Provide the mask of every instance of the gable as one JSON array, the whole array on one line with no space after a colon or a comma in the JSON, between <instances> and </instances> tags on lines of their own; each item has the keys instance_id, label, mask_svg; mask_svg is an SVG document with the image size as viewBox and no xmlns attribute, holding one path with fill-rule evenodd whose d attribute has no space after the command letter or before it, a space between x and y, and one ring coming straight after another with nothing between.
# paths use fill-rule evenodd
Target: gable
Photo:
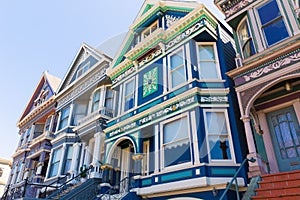
<instances>
[{"instance_id":1,"label":"gable","mask_svg":"<svg viewBox=\"0 0 300 200\"><path fill-rule=\"evenodd\" d=\"M143 31L153 24L157 20L161 19L160 23L164 24L166 30L179 20L185 16L196 8L200 5L197 3L186 2L164 1L159 1L154 4L147 4L143 5L137 17L132 25L131 24L130 30L127 35L117 54L113 63L113 68L122 62L125 58L125 54L137 45L142 39L141 35ZM154 2L156 1L151 1Z\"/></svg>"},{"instance_id":2,"label":"gable","mask_svg":"<svg viewBox=\"0 0 300 200\"><path fill-rule=\"evenodd\" d=\"M55 93L60 82L60 79L47 73L48 72L44 72L38 84L25 108L25 109L22 114L19 121L20 122L28 115L34 110L42 105L43 105L44 102L46 102L55 95Z\"/></svg>"},{"instance_id":3,"label":"gable","mask_svg":"<svg viewBox=\"0 0 300 200\"><path fill-rule=\"evenodd\" d=\"M111 58L102 53L98 50L91 47L84 43L85 44L82 44L80 48L72 62L60 86L58 90L58 92L59 92L66 88L78 79L82 77L82 75L89 71L90 69L94 68L96 63L97 63L102 59L104 58L110 60Z\"/></svg>"}]
</instances>

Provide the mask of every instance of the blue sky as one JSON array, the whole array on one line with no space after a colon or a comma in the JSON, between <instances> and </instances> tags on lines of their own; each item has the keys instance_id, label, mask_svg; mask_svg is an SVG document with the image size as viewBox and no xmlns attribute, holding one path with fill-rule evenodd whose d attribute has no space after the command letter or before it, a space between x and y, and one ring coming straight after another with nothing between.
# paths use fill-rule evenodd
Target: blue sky
<instances>
[{"instance_id":1,"label":"blue sky","mask_svg":"<svg viewBox=\"0 0 300 200\"><path fill-rule=\"evenodd\" d=\"M99 0L87 0L83 1L75 0L54 0L50 1L32 0L23 1L15 0L2 1L0 3L0 70L1 68L0 87L1 94L0 101L0 158L10 158L16 149L19 138L18 131L16 124L44 71L48 70L49 73L58 77L63 78L68 68L83 41L93 46L97 46L113 36L121 34L128 31L128 28L133 21L144 1L142 0L111 0L107 1ZM205 4L218 16L220 16L217 9L213 6L213 0L202 0L201 2Z\"/></svg>"}]
</instances>

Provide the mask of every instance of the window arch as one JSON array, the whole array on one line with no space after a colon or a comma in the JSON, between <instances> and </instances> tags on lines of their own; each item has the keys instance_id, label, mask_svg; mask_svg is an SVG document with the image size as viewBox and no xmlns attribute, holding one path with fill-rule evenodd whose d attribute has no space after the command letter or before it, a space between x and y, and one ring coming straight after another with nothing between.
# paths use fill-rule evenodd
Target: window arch
<instances>
[{"instance_id":1,"label":"window arch","mask_svg":"<svg viewBox=\"0 0 300 200\"><path fill-rule=\"evenodd\" d=\"M248 23L247 18L246 18L242 20L237 29L237 35L241 51L244 59L249 57L255 54L256 52L254 46L253 41L249 27Z\"/></svg>"}]
</instances>

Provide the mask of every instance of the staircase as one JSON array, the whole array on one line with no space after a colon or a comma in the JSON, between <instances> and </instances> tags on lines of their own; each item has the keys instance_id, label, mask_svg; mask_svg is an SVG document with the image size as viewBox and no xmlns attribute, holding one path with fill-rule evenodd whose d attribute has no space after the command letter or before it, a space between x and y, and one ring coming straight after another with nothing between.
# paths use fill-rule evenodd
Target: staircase
<instances>
[{"instance_id":1,"label":"staircase","mask_svg":"<svg viewBox=\"0 0 300 200\"><path fill-rule=\"evenodd\" d=\"M265 175L261 175L262 181L259 182L259 188L256 189L256 196L251 197L252 200L300 200L300 170L296 170L298 171L284 172L273 174Z\"/></svg>"}]
</instances>

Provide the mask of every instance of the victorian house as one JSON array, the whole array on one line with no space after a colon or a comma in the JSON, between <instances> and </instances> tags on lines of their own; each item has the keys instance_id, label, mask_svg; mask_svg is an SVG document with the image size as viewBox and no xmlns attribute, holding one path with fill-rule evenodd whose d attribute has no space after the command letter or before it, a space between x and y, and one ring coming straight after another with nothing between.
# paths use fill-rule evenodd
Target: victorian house
<instances>
[{"instance_id":1,"label":"victorian house","mask_svg":"<svg viewBox=\"0 0 300 200\"><path fill-rule=\"evenodd\" d=\"M239 0L235 1L223 0L215 0L215 4L222 10L226 17L226 20L234 31L237 52L236 61L236 68L227 73L234 81L238 98L241 118L244 124L249 152L249 156L255 157L256 163L250 163L249 170L249 177L262 176L263 181L257 190L257 195L254 199L280 198L285 199L299 199L300 175L300 65L300 48L299 0L258 0L254 1L250 0Z\"/></svg>"},{"instance_id":2,"label":"victorian house","mask_svg":"<svg viewBox=\"0 0 300 200\"><path fill-rule=\"evenodd\" d=\"M236 184L238 192L243 190L247 183L246 171L243 167L236 173L241 164L246 156L243 128L234 110L235 106L235 92L231 89L232 83L225 73L235 68L234 58L235 53L232 35L203 4L189 1L169 1L147 0L143 5L118 52L107 73L113 83L111 87L115 94L114 105L115 116L107 121L105 131L105 150L103 172L102 194L97 195L100 200L108 194L116 193L115 198L124 199L178 199L219 199L232 177L236 174ZM235 193L231 189L222 199L235 199ZM105 194L105 186L108 190Z\"/></svg>"},{"instance_id":3,"label":"victorian house","mask_svg":"<svg viewBox=\"0 0 300 200\"><path fill-rule=\"evenodd\" d=\"M70 180L74 180L70 183L74 186L73 192L68 195L73 195L80 199L74 185L79 186L85 191L81 199L89 199L84 195L94 195L95 189L100 180L101 175L100 166L103 161L104 155L104 136L103 130L106 121L112 118L115 114L113 108L114 93L111 89L111 83L109 79L106 75L106 71L112 60L109 56L88 45L83 43L78 51L58 89L56 110L57 116L57 125L54 134L55 138L51 142L52 146L46 177L45 183L52 185L57 191L48 196L49 194L44 188L40 191L46 194L47 198L59 198L60 186L63 180L63 185ZM75 179L79 175L83 175L83 172L88 175L89 180L83 185ZM51 187L47 188L51 191ZM74 198L70 196L67 198Z\"/></svg>"},{"instance_id":4,"label":"victorian house","mask_svg":"<svg viewBox=\"0 0 300 200\"><path fill-rule=\"evenodd\" d=\"M8 181L6 194L2 196L9 199L15 199L25 195L33 197L37 196L37 188L33 187L27 187L26 185L29 180L32 183L42 183L46 177L46 173L52 146L51 142L56 125L57 116L55 112L55 104L56 106L55 93L60 83L60 79L51 75L47 72L44 72L41 78L17 124L19 131L20 139L16 151L12 156L13 160L11 173Z\"/></svg>"}]
</instances>

